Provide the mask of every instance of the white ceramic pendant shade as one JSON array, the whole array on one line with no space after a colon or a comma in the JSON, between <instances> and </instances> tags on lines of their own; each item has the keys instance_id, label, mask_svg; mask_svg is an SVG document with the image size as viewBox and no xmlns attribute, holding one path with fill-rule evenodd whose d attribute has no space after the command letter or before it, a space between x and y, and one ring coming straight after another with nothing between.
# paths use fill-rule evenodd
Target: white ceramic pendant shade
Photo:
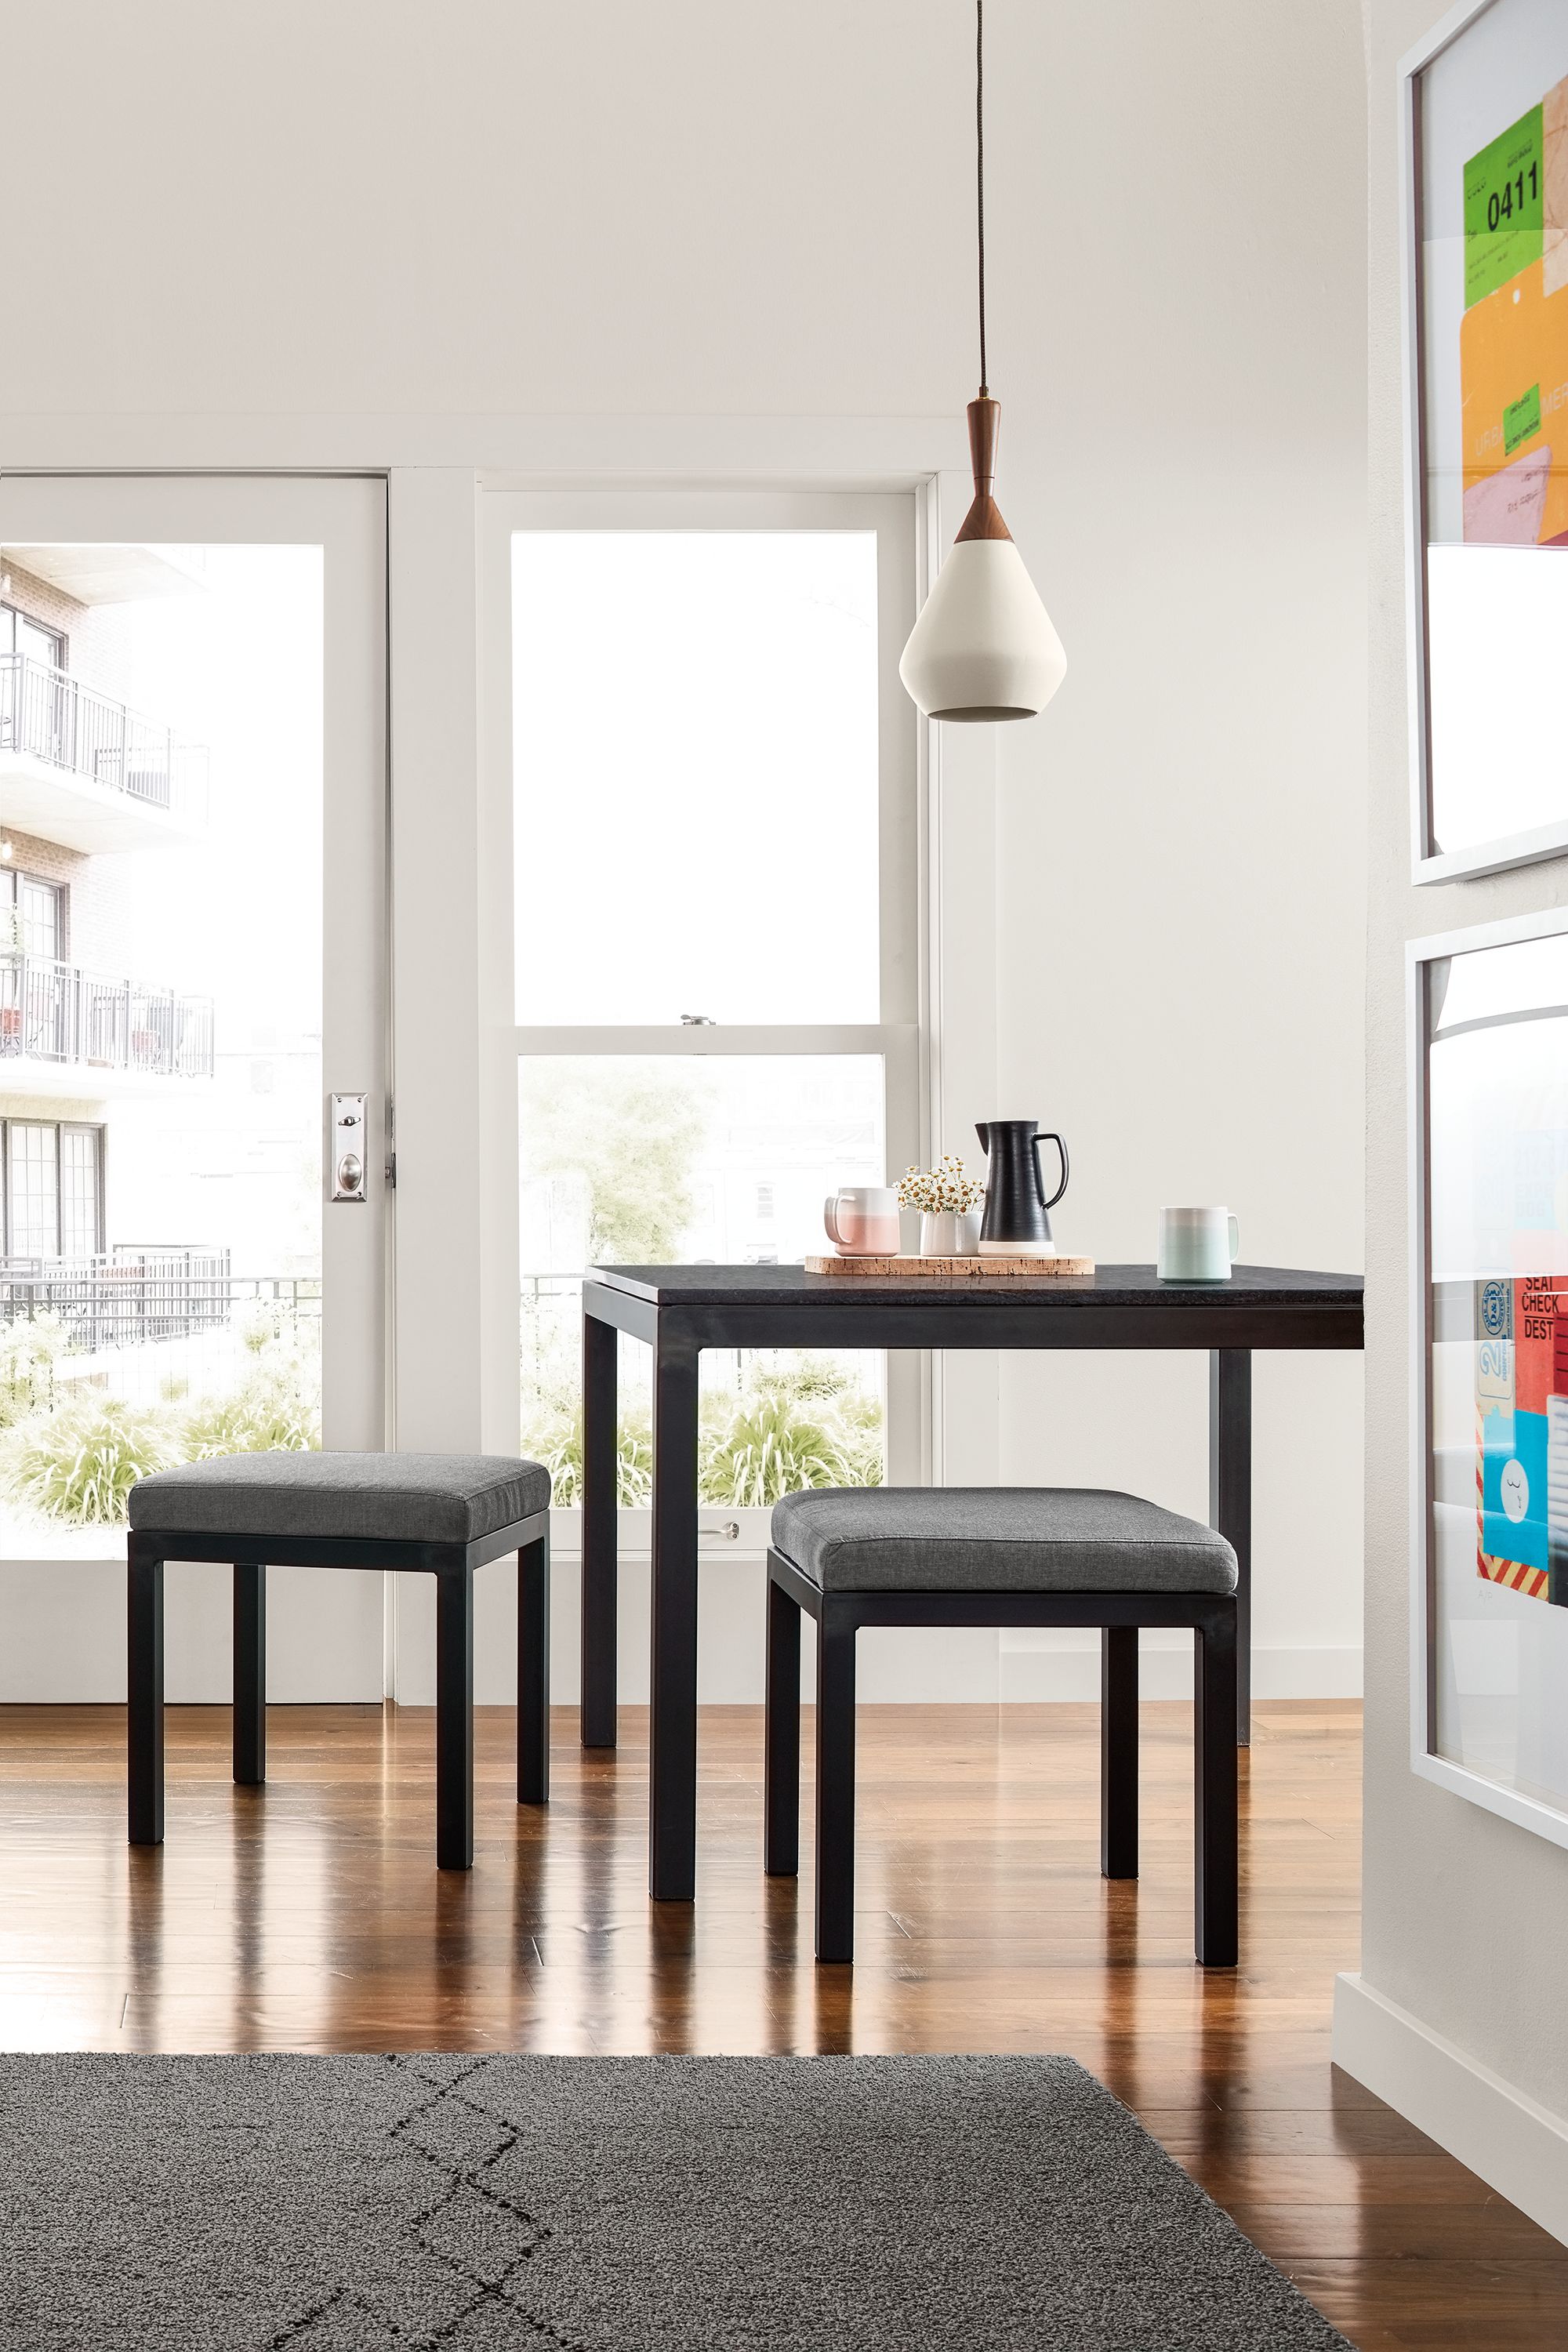
<instances>
[{"instance_id":1,"label":"white ceramic pendant shade","mask_svg":"<svg viewBox=\"0 0 1568 2352\"><path fill-rule=\"evenodd\" d=\"M922 714L934 719L963 723L1031 718L1045 707L1061 683L1067 667L1064 649L993 497L1000 404L984 394L967 409L975 488L973 501L911 632L900 663L900 678Z\"/></svg>"},{"instance_id":2,"label":"white ceramic pendant shade","mask_svg":"<svg viewBox=\"0 0 1568 2352\"><path fill-rule=\"evenodd\" d=\"M1066 654L1015 544L1010 541L972 541L953 546L900 657L900 678L924 715L942 721L994 721L1034 717L1049 700L1065 677Z\"/></svg>"}]
</instances>

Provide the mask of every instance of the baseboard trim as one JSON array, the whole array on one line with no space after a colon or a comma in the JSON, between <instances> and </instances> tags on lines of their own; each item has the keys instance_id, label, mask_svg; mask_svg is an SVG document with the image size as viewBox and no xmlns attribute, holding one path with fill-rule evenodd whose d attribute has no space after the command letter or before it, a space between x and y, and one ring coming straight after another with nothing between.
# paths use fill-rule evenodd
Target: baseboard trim
<instances>
[{"instance_id":1,"label":"baseboard trim","mask_svg":"<svg viewBox=\"0 0 1568 2352\"><path fill-rule=\"evenodd\" d=\"M1097 1701L1100 1695L1100 1662L1098 1636L1076 1647L1066 1646L1071 1636L1054 1636L1052 1647L1024 1646L1024 1638L1013 1633L1002 1637L997 1695L1005 1702ZM1359 1648L1254 1648L1251 1689L1256 1699L1359 1699L1363 1691L1363 1651ZM1194 1691L1191 1641L1145 1633L1140 1645L1140 1690L1145 1699L1191 1699Z\"/></svg>"},{"instance_id":2,"label":"baseboard trim","mask_svg":"<svg viewBox=\"0 0 1568 2352\"><path fill-rule=\"evenodd\" d=\"M1350 1971L1336 1979L1331 2046L1334 2063L1387 2103L1552 2236L1568 2244L1568 2121L1547 2109Z\"/></svg>"}]
</instances>

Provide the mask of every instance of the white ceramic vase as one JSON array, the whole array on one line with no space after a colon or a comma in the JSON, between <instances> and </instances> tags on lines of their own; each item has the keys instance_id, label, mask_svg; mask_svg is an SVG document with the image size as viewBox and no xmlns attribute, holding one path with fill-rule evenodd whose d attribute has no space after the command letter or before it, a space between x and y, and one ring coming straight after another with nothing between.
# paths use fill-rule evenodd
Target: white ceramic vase
<instances>
[{"instance_id":1,"label":"white ceramic vase","mask_svg":"<svg viewBox=\"0 0 1568 2352\"><path fill-rule=\"evenodd\" d=\"M921 1255L927 1257L970 1257L979 1255L981 1211L921 1213Z\"/></svg>"}]
</instances>

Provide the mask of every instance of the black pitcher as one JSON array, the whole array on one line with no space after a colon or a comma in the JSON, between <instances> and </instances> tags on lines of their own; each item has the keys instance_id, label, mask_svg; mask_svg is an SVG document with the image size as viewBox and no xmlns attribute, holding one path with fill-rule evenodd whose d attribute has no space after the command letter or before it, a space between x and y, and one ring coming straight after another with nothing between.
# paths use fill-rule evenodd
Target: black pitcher
<instances>
[{"instance_id":1,"label":"black pitcher","mask_svg":"<svg viewBox=\"0 0 1568 2352\"><path fill-rule=\"evenodd\" d=\"M1059 1134L1042 1135L1035 1119L979 1122L975 1130L989 1160L980 1246L982 1255L1055 1255L1048 1213L1065 1194L1068 1180L1068 1153ZM1061 1181L1047 1200L1039 1161L1040 1143L1054 1143L1061 1160Z\"/></svg>"}]
</instances>

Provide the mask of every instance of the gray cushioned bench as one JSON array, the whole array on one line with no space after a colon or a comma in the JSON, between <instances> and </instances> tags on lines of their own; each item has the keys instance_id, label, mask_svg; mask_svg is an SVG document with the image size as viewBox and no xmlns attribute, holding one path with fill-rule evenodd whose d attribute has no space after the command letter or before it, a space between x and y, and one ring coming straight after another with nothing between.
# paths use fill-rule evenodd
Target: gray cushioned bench
<instances>
[{"instance_id":1,"label":"gray cushioned bench","mask_svg":"<svg viewBox=\"0 0 1568 2352\"><path fill-rule=\"evenodd\" d=\"M424 1571L436 1575L437 1597L437 1801L438 1866L466 1870L473 1861L473 1571L513 1550L519 1564L518 1801L544 1803L548 1795L549 1471L516 1457L413 1454L279 1452L213 1458L155 1474L135 1484L130 1495L128 1669L129 1832L132 1843L160 1843L164 1831L163 1566L168 1559L232 1564L234 1601L234 1779L249 1785L265 1780L265 1584L267 1565Z\"/></svg>"},{"instance_id":2,"label":"gray cushioned bench","mask_svg":"<svg viewBox=\"0 0 1568 2352\"><path fill-rule=\"evenodd\" d=\"M1099 1626L1101 1631L1101 1869L1108 1877L1137 1876L1138 1628L1187 1626L1195 1633L1195 1949L1203 1966L1234 1966L1237 1956L1237 1843L1236 1743L1237 1558L1217 1531L1125 1493L1075 1488L867 1488L815 1490L784 1496L773 1510L767 1622L765 1869L792 1876L798 1868L800 1617L803 1607L816 1622L816 1950L819 1960L849 1960L853 1952L856 1634L862 1626Z\"/></svg>"}]
</instances>

